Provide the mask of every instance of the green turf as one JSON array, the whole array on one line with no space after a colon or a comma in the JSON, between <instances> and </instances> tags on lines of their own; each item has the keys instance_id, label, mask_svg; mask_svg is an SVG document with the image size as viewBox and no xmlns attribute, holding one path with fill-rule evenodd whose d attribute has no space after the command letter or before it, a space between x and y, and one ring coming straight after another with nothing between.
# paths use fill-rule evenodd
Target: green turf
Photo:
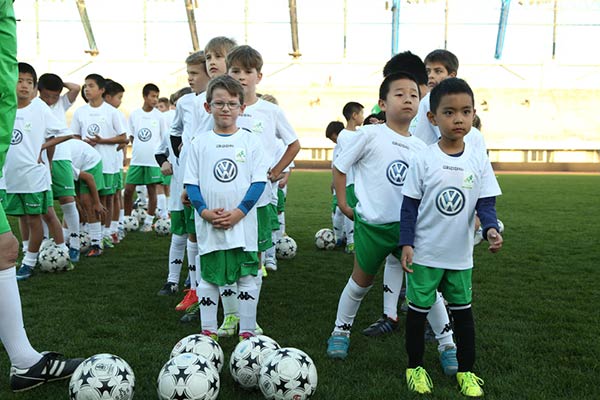
<instances>
[{"instance_id":1,"label":"green turf","mask_svg":"<svg viewBox=\"0 0 600 400\"><path fill-rule=\"evenodd\" d=\"M476 372L485 380L486 397L490 399L600 399L598 385L600 350L599 332L600 234L600 176L530 175L500 175L498 179L505 195L498 199L498 212L506 227L505 246L498 255L488 254L484 243L475 249L474 298L477 338ZM52 349L74 356L90 356L101 351L117 354L129 362L137 378L136 399L154 399L156 376L175 343L182 337L199 331L198 325L183 325L178 322L180 314L172 310L180 297L159 298L156 294L166 279L169 239L135 232L129 235L124 242L98 259L84 259L72 273L37 275L20 285L27 331L34 346L40 350ZM330 174L323 172L295 172L291 177L287 208L287 231L299 244L299 253L293 261L280 261L278 270L265 279L259 307L259 321L266 333L282 345L303 349L314 359L320 375L316 399L343 399L418 398L408 393L403 376L406 360L403 331L381 339L368 339L358 332L381 315L380 278L364 302L357 317L349 357L343 363L325 358L325 343L333 326L338 299L351 271L352 258L339 251L317 251L313 244L313 232L330 225ZM67 397L67 382L46 385L29 393L12 396L8 389L9 364L5 352L0 352L0 399L63 399ZM425 362L434 383L434 394L426 398L460 399L454 380L441 374L434 344L428 344ZM260 393L248 393L235 387L226 368L221 373L221 399L261 399ZM225 339L221 341L227 359L238 339Z\"/></svg>"}]
</instances>

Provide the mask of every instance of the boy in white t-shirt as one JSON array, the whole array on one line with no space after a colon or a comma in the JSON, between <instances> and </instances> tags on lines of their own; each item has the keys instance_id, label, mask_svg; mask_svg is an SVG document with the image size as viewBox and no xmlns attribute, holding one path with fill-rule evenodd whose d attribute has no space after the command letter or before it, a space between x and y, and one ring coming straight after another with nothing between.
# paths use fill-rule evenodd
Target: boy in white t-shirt
<instances>
[{"instance_id":1,"label":"boy in white t-shirt","mask_svg":"<svg viewBox=\"0 0 600 400\"><path fill-rule=\"evenodd\" d=\"M157 187L157 216L162 219L169 219L168 208L168 199L170 195L170 187L172 175L167 175L161 174L162 182ZM170 99L165 97L160 97L156 108L162 113L166 126L170 129L174 114L175 109L173 104L171 104ZM167 137L169 134L167 131Z\"/></svg>"},{"instance_id":2,"label":"boy in white t-shirt","mask_svg":"<svg viewBox=\"0 0 600 400\"><path fill-rule=\"evenodd\" d=\"M140 230L146 232L152 232L152 224L156 210L157 195L155 186L162 183L162 176L160 168L156 163L155 154L157 149L161 144L168 131L165 121L160 111L155 108L159 97L159 88L155 85L150 83L143 87L143 107L135 110L129 116L129 131L130 139L133 145L132 152L132 157L126 180L125 191L125 215L131 215L133 203L133 195L136 185L146 185L148 192L148 214Z\"/></svg>"},{"instance_id":3,"label":"boy in white t-shirt","mask_svg":"<svg viewBox=\"0 0 600 400\"><path fill-rule=\"evenodd\" d=\"M214 129L202 135L201 139L194 140L189 148L184 181L188 196L199 216L195 222L202 268L198 289L202 328L202 333L217 340L217 310L219 299L219 286L237 283L240 319L239 340L253 336L256 328L256 313L259 295L254 277L259 269L256 204L265 186L269 164L262 147L262 143L256 134L236 126L237 117L244 111L244 89L236 80L226 75L211 80L207 89L205 109L214 116Z\"/></svg>"},{"instance_id":4,"label":"boy in white t-shirt","mask_svg":"<svg viewBox=\"0 0 600 400\"><path fill-rule=\"evenodd\" d=\"M342 246L345 239L344 221L347 217L342 212L337 205L337 198L334 185L332 180L331 187L332 195L332 223L334 235L336 242L336 246ZM339 121L331 121L326 128L326 137L332 141L335 145L333 151L332 162L331 167L333 172L333 164L339 155L340 148L337 144L337 140L340 132L344 129L344 124Z\"/></svg>"},{"instance_id":5,"label":"boy in white t-shirt","mask_svg":"<svg viewBox=\"0 0 600 400\"><path fill-rule=\"evenodd\" d=\"M338 199L338 206L346 216L354 220L355 234L355 258L352 274L341 295L338 306L334 329L328 341L327 354L330 358L346 359L350 343L350 332L356 315L363 299L370 289L377 271L385 259L391 254L399 264L398 240L400 229L400 217L399 208L402 202L402 187L406 173L416 152L425 148L425 143L409 134L408 127L418 108L419 96L418 85L412 76L399 72L386 77L380 87L379 94L379 106L386 112L387 120L385 124L363 126L348 147L344 148L334 163L334 183ZM355 208L349 206L346 194L346 174L351 168L354 173L355 190L358 202Z\"/></svg>"},{"instance_id":6,"label":"boy in white t-shirt","mask_svg":"<svg viewBox=\"0 0 600 400\"><path fill-rule=\"evenodd\" d=\"M423 336L425 319L430 308L436 299L436 289L440 289L452 313L457 344L458 371L456 376L462 394L471 397L483 397L483 381L472 372L475 360L475 333L472 309L473 233L476 209L482 223L484 236L490 243L489 250L495 253L501 249L503 240L498 231L495 207L495 200L501 193L489 160L484 151L463 140L470 130L475 112L473 91L465 81L455 78L447 78L440 83L430 92L431 110L428 114L429 121L440 129L441 136L439 142L433 144L417 155L410 168L402 192L404 196L401 211L402 224L399 243L402 248L401 265L408 274L407 295L409 306L406 321L406 348L408 355L407 383L410 391L421 393L431 393L433 386L429 377L423 366L424 343Z\"/></svg>"}]
</instances>

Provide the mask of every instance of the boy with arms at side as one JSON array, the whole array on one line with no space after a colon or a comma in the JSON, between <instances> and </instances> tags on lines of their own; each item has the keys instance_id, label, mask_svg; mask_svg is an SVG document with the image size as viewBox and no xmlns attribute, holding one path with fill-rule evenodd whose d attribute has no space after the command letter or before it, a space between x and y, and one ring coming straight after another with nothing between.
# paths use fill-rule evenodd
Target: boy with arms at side
<instances>
[{"instance_id":1,"label":"boy with arms at side","mask_svg":"<svg viewBox=\"0 0 600 400\"><path fill-rule=\"evenodd\" d=\"M406 377L409 390L419 393L431 393L433 386L429 377L423 366L424 343L423 336L425 319L431 306L435 301L438 286L448 303L452 313L457 344L458 371L456 376L462 394L471 397L481 397L483 381L472 372L475 360L475 333L472 309L473 230L476 210L481 219L484 237L490 242L489 250L495 253L501 249L503 240L498 231L495 207L495 200L501 193L489 160L486 154L463 139L470 131L475 110L473 92L465 81L455 78L448 78L437 85L430 93L431 110L428 114L429 121L438 127L442 136L438 143L434 143L416 156L409 170L403 189L404 201L401 208L402 225L399 244L402 248L401 262L403 267L408 273L407 297L409 301L409 308L406 320L406 348L408 355L408 367Z\"/></svg>"},{"instance_id":2,"label":"boy with arms at side","mask_svg":"<svg viewBox=\"0 0 600 400\"><path fill-rule=\"evenodd\" d=\"M347 217L342 212L337 205L337 198L334 185L332 180L331 187L332 195L332 223L334 235L336 242L336 246L342 246L345 239L344 221ZM339 155L340 148L337 144L337 140L340 132L344 129L344 124L339 121L331 121L326 128L326 137L336 144L334 145L331 168L333 173L333 164Z\"/></svg>"},{"instance_id":3,"label":"boy with arms at side","mask_svg":"<svg viewBox=\"0 0 600 400\"><path fill-rule=\"evenodd\" d=\"M338 199L338 206L347 217L355 221L355 252L353 272L340 297L334 329L328 341L327 354L330 358L344 359L347 355L350 343L350 332L356 315L363 299L371 287L375 276L382 262L391 254L399 259L400 253L397 247L400 229L400 215L397 209L403 200L401 191L407 171L415 154L425 148L425 143L409 134L408 128L417 111L419 99L418 85L414 78L407 73L397 72L386 77L380 87L379 94L379 106L386 112L387 120L385 124L364 126L334 162L334 183ZM358 203L354 209L349 206L346 195L346 174L351 168L354 172L355 186Z\"/></svg>"},{"instance_id":4,"label":"boy with arms at side","mask_svg":"<svg viewBox=\"0 0 600 400\"><path fill-rule=\"evenodd\" d=\"M259 296L254 277L258 274L259 263L257 243L257 218L255 204L264 190L269 164L264 154L261 141L255 134L236 126L237 116L244 111L244 90L236 80L226 75L210 81L207 91L205 109L214 116L214 129L202 135L202 139L193 141L188 156L184 181L188 196L201 218L196 219L199 251L202 266L198 290L202 298L200 302L202 333L217 340L217 310L219 299L219 286L237 283L239 293L240 327L239 336L241 340L254 335L256 324L256 311Z\"/></svg>"}]
</instances>

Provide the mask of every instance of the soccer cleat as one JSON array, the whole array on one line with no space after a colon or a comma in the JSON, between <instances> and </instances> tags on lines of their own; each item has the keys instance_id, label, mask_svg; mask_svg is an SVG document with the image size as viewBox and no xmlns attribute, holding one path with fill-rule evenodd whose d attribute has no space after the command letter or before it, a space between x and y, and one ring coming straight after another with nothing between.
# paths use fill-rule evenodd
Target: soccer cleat
<instances>
[{"instance_id":1,"label":"soccer cleat","mask_svg":"<svg viewBox=\"0 0 600 400\"><path fill-rule=\"evenodd\" d=\"M243 342L242 341L250 338L251 337L255 336L256 335L250 332L244 332L240 334L239 335L239 342Z\"/></svg>"},{"instance_id":2,"label":"soccer cleat","mask_svg":"<svg viewBox=\"0 0 600 400\"><path fill-rule=\"evenodd\" d=\"M113 232L110 237L113 244L118 244L120 241L119 237L118 232Z\"/></svg>"},{"instance_id":3,"label":"soccer cleat","mask_svg":"<svg viewBox=\"0 0 600 400\"><path fill-rule=\"evenodd\" d=\"M201 333L202 335L207 336L218 342L218 337L216 333L208 330L203 330Z\"/></svg>"},{"instance_id":4,"label":"soccer cleat","mask_svg":"<svg viewBox=\"0 0 600 400\"><path fill-rule=\"evenodd\" d=\"M275 260L271 258L269 258L265 260L265 264L264 267L268 270L273 271L277 271L277 264Z\"/></svg>"},{"instance_id":5,"label":"soccer cleat","mask_svg":"<svg viewBox=\"0 0 600 400\"><path fill-rule=\"evenodd\" d=\"M140 232L148 233L153 231L152 224L143 224L141 228L140 227Z\"/></svg>"},{"instance_id":6,"label":"soccer cleat","mask_svg":"<svg viewBox=\"0 0 600 400\"><path fill-rule=\"evenodd\" d=\"M460 392L464 395L470 397L482 397L484 394L483 389L480 387L484 385L484 381L471 372L457 372L456 377L460 387Z\"/></svg>"},{"instance_id":7,"label":"soccer cleat","mask_svg":"<svg viewBox=\"0 0 600 400\"><path fill-rule=\"evenodd\" d=\"M163 287L158 293L158 295L163 296L173 295L178 292L178 287L177 283L167 282Z\"/></svg>"},{"instance_id":8,"label":"soccer cleat","mask_svg":"<svg viewBox=\"0 0 600 400\"><path fill-rule=\"evenodd\" d=\"M355 252L355 247L354 243L349 243L351 244L347 244L344 251L348 254L354 254Z\"/></svg>"},{"instance_id":9,"label":"soccer cleat","mask_svg":"<svg viewBox=\"0 0 600 400\"><path fill-rule=\"evenodd\" d=\"M421 367L415 368L410 368L406 370L406 377L409 390L421 394L428 394L432 392L433 386L431 379L425 369Z\"/></svg>"},{"instance_id":10,"label":"soccer cleat","mask_svg":"<svg viewBox=\"0 0 600 400\"><path fill-rule=\"evenodd\" d=\"M239 322L239 317L233 314L228 314L230 315L225 316L224 322L222 324L218 329L217 334L220 337L230 337L234 336L237 331L238 326Z\"/></svg>"},{"instance_id":11,"label":"soccer cleat","mask_svg":"<svg viewBox=\"0 0 600 400\"><path fill-rule=\"evenodd\" d=\"M75 370L84 360L83 358L69 359L64 358L61 354L53 352L43 352L41 360L32 366L28 368L23 369L12 366L10 373L10 387L13 392L22 392L36 387L48 382L69 378Z\"/></svg>"},{"instance_id":12,"label":"soccer cleat","mask_svg":"<svg viewBox=\"0 0 600 400\"><path fill-rule=\"evenodd\" d=\"M444 350L440 354L440 363L442 368L444 372L447 376L451 376L456 375L458 368L458 362L456 356L456 346L446 346Z\"/></svg>"},{"instance_id":13,"label":"soccer cleat","mask_svg":"<svg viewBox=\"0 0 600 400\"><path fill-rule=\"evenodd\" d=\"M341 334L337 334L333 333L330 337L327 342L327 355L329 358L340 359L344 360L347 356L350 343L349 335Z\"/></svg>"},{"instance_id":14,"label":"soccer cleat","mask_svg":"<svg viewBox=\"0 0 600 400\"><path fill-rule=\"evenodd\" d=\"M268 272L265 266L263 264L261 267L261 270L263 278L266 278L268 276Z\"/></svg>"},{"instance_id":15,"label":"soccer cleat","mask_svg":"<svg viewBox=\"0 0 600 400\"><path fill-rule=\"evenodd\" d=\"M255 335L263 335L264 332L262 328L260 327L258 323L256 323L255 330Z\"/></svg>"},{"instance_id":16,"label":"soccer cleat","mask_svg":"<svg viewBox=\"0 0 600 400\"><path fill-rule=\"evenodd\" d=\"M70 261L69 261L65 269L65 271L71 271L75 269L75 268L74 264Z\"/></svg>"},{"instance_id":17,"label":"soccer cleat","mask_svg":"<svg viewBox=\"0 0 600 400\"><path fill-rule=\"evenodd\" d=\"M102 255L103 251L98 245L95 245L91 247L86 256L89 257L97 257Z\"/></svg>"},{"instance_id":18,"label":"soccer cleat","mask_svg":"<svg viewBox=\"0 0 600 400\"><path fill-rule=\"evenodd\" d=\"M197 321L200 319L200 315L199 304L200 303L196 302L186 309L184 315L180 318L180 322L183 323L188 323L192 322Z\"/></svg>"},{"instance_id":19,"label":"soccer cleat","mask_svg":"<svg viewBox=\"0 0 600 400\"><path fill-rule=\"evenodd\" d=\"M105 236L107 237L103 237L102 242L101 242L104 248L114 248L114 245L112 240L110 236Z\"/></svg>"},{"instance_id":20,"label":"soccer cleat","mask_svg":"<svg viewBox=\"0 0 600 400\"><path fill-rule=\"evenodd\" d=\"M79 262L80 256L80 251L79 249L71 248L69 250L69 258L71 262Z\"/></svg>"},{"instance_id":21,"label":"soccer cleat","mask_svg":"<svg viewBox=\"0 0 600 400\"><path fill-rule=\"evenodd\" d=\"M198 298L195 289L187 289L185 290L186 294L185 296L182 300L175 308L175 310L179 311L183 311L185 310L192 305L198 302Z\"/></svg>"},{"instance_id":22,"label":"soccer cleat","mask_svg":"<svg viewBox=\"0 0 600 400\"><path fill-rule=\"evenodd\" d=\"M397 330L399 326L398 320L395 321L383 313L383 316L375 322L361 332L366 336L375 337L391 333Z\"/></svg>"},{"instance_id":23,"label":"soccer cleat","mask_svg":"<svg viewBox=\"0 0 600 400\"><path fill-rule=\"evenodd\" d=\"M16 279L19 281L28 279L33 273L34 267L26 265L27 264L22 264L16 274Z\"/></svg>"}]
</instances>

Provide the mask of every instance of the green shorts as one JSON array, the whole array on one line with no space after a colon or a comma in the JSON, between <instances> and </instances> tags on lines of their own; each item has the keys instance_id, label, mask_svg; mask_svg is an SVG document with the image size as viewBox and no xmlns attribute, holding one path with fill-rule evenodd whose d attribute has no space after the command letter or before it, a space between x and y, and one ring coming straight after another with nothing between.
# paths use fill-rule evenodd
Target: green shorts
<instances>
[{"instance_id":1,"label":"green shorts","mask_svg":"<svg viewBox=\"0 0 600 400\"><path fill-rule=\"evenodd\" d=\"M129 167L126 179L126 184L143 185L162 183L162 174L159 167L140 166L134 165Z\"/></svg>"},{"instance_id":2,"label":"green shorts","mask_svg":"<svg viewBox=\"0 0 600 400\"><path fill-rule=\"evenodd\" d=\"M103 173L104 186L102 190L98 190L100 196L107 196L112 195L116 193L117 175L119 173L115 174L111 174Z\"/></svg>"},{"instance_id":3,"label":"green shorts","mask_svg":"<svg viewBox=\"0 0 600 400\"><path fill-rule=\"evenodd\" d=\"M46 203L48 207L53 207L54 205L54 199L52 190L45 191Z\"/></svg>"},{"instance_id":4,"label":"green shorts","mask_svg":"<svg viewBox=\"0 0 600 400\"><path fill-rule=\"evenodd\" d=\"M401 255L401 249L398 245L400 233L400 223L376 224L369 224L360 217L357 212L354 212L354 240L356 259L359 266L364 272L371 275L375 275L387 256L391 254L400 259Z\"/></svg>"},{"instance_id":5,"label":"green shorts","mask_svg":"<svg viewBox=\"0 0 600 400\"><path fill-rule=\"evenodd\" d=\"M278 198L277 206L276 207L277 213L281 213L285 211L286 196L285 192L281 189L278 188L277 194Z\"/></svg>"},{"instance_id":6,"label":"green shorts","mask_svg":"<svg viewBox=\"0 0 600 400\"><path fill-rule=\"evenodd\" d=\"M169 186L170 186L172 177L172 175L162 175L162 185Z\"/></svg>"},{"instance_id":7,"label":"green shorts","mask_svg":"<svg viewBox=\"0 0 600 400\"><path fill-rule=\"evenodd\" d=\"M335 195L333 195L332 199L331 208L331 212L334 213L336 212L336 209L338 204L337 200L337 196Z\"/></svg>"},{"instance_id":8,"label":"green shorts","mask_svg":"<svg viewBox=\"0 0 600 400\"><path fill-rule=\"evenodd\" d=\"M346 191L347 203L349 207L354 208L355 208L358 203L358 200L355 194L354 185L355 184L352 184L346 187Z\"/></svg>"},{"instance_id":9,"label":"green shorts","mask_svg":"<svg viewBox=\"0 0 600 400\"><path fill-rule=\"evenodd\" d=\"M11 231L11 229L8 221L3 207L3 204L0 200L0 234L3 234Z\"/></svg>"},{"instance_id":10,"label":"green shorts","mask_svg":"<svg viewBox=\"0 0 600 400\"><path fill-rule=\"evenodd\" d=\"M83 171L92 175L96 185L98 192L104 189L104 175L102 172L102 163L101 160L98 164L90 169ZM77 177L76 188L76 192L79 194L90 194L90 189L86 182L82 180Z\"/></svg>"},{"instance_id":11,"label":"green shorts","mask_svg":"<svg viewBox=\"0 0 600 400\"><path fill-rule=\"evenodd\" d=\"M170 217L171 221L170 230L171 233L177 235L183 235L187 233L186 227L186 223L185 214L184 210L180 210L178 211L170 211Z\"/></svg>"},{"instance_id":12,"label":"green shorts","mask_svg":"<svg viewBox=\"0 0 600 400\"><path fill-rule=\"evenodd\" d=\"M67 160L57 160L52 162L52 169L51 173L52 177L52 190L54 198L71 196L75 196L75 186L71 161Z\"/></svg>"},{"instance_id":13,"label":"green shorts","mask_svg":"<svg viewBox=\"0 0 600 400\"><path fill-rule=\"evenodd\" d=\"M48 202L51 197L50 191L43 191L45 192L27 193L7 193L6 206L5 210L6 214L15 216L30 215L37 215L46 214L48 207L53 204Z\"/></svg>"},{"instance_id":14,"label":"green shorts","mask_svg":"<svg viewBox=\"0 0 600 400\"><path fill-rule=\"evenodd\" d=\"M236 283L240 277L251 275L256 276L258 272L259 261L257 252L246 252L239 248L223 250L213 252L200 256L201 264L201 276L204 281L220 286Z\"/></svg>"},{"instance_id":15,"label":"green shorts","mask_svg":"<svg viewBox=\"0 0 600 400\"><path fill-rule=\"evenodd\" d=\"M6 204L6 200L7 196L6 191L5 189L0 189L0 205L5 206Z\"/></svg>"},{"instance_id":16,"label":"green shorts","mask_svg":"<svg viewBox=\"0 0 600 400\"><path fill-rule=\"evenodd\" d=\"M124 177L124 172L122 168L117 175L116 190L119 191L123 189L124 189L124 180L123 175Z\"/></svg>"},{"instance_id":17,"label":"green shorts","mask_svg":"<svg viewBox=\"0 0 600 400\"><path fill-rule=\"evenodd\" d=\"M191 206L184 206L184 219L186 232L189 234L196 234L195 219L195 209Z\"/></svg>"},{"instance_id":18,"label":"green shorts","mask_svg":"<svg viewBox=\"0 0 600 400\"><path fill-rule=\"evenodd\" d=\"M412 267L413 273L407 274L407 290L406 297L411 303L420 308L430 308L434 303L436 299L436 291L438 288L443 295L445 300L451 305L467 305L471 303L472 299L472 269L460 270L450 270L438 268L433 268L413 263Z\"/></svg>"},{"instance_id":19,"label":"green shorts","mask_svg":"<svg viewBox=\"0 0 600 400\"><path fill-rule=\"evenodd\" d=\"M272 228L273 224L272 220L273 206L269 204L262 207L257 208L258 236L258 252L262 252L267 250L273 246L272 237Z\"/></svg>"}]
</instances>

